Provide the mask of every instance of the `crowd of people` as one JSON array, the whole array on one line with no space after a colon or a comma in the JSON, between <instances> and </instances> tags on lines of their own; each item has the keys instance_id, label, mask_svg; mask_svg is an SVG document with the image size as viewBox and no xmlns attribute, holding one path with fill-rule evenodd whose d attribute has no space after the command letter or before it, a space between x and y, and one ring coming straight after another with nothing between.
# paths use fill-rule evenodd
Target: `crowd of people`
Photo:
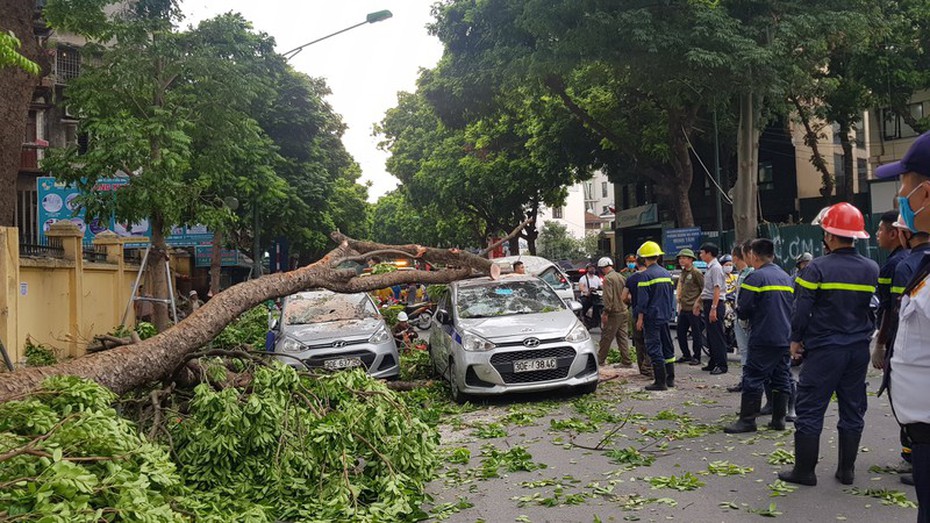
<instances>
[{"instance_id":1,"label":"crowd of people","mask_svg":"<svg viewBox=\"0 0 930 523\"><path fill-rule=\"evenodd\" d=\"M798 257L791 275L775 263L775 244L765 237L737 244L729 255L720 256L719 246L706 242L697 253L685 248L676 254L681 271L676 285L661 262L665 254L656 242L646 241L619 272L607 256L596 263L603 279L592 278L593 266L580 286L583 302L599 289L603 296L599 358L603 365L610 347L617 342L622 366L631 366L630 337L641 373L654 381L644 389L657 392L675 387L675 364L701 365L704 346L708 347L709 359L702 369L716 376L729 372L724 324L728 295L738 318L733 329L742 364L741 382L727 390L741 394L738 420L724 429L728 434L757 431L756 416L771 414L770 428L785 431L786 422L794 421L795 466L778 474L783 481L812 486L817 484L816 468L825 413L834 394L838 404L838 466L834 476L843 485L852 485L867 406L866 375L869 365L884 371L880 394L888 392L893 413L901 427L902 456L913 474L901 474L901 481L915 486L919 503L918 523L930 523L930 284L930 135L920 136L901 161L878 167L876 177L899 179L898 210L884 214L876 232L878 246L890 254L882 266L856 252L855 243L870 237L862 211L845 201L824 209L813 223L823 230L823 257L804 253ZM676 360L670 326L677 319L676 335L681 356ZM698 258L707 265L703 272L694 266Z\"/></svg>"}]
</instances>

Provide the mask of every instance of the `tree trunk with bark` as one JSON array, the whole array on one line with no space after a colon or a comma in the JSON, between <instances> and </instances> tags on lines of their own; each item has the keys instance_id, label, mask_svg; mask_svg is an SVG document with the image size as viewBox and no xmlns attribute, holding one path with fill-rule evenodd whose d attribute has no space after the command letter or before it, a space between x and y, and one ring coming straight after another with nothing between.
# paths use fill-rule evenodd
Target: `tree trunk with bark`
<instances>
[{"instance_id":1,"label":"tree trunk with bark","mask_svg":"<svg viewBox=\"0 0 930 523\"><path fill-rule=\"evenodd\" d=\"M671 165L675 175L672 184L672 201L674 205L678 227L694 227L694 221L690 201L690 190L693 179L693 164L691 158L691 152L689 148L689 140L693 124L693 115L696 111L689 108L684 114L669 109L669 132L672 148Z\"/></svg>"},{"instance_id":2,"label":"tree trunk with bark","mask_svg":"<svg viewBox=\"0 0 930 523\"><path fill-rule=\"evenodd\" d=\"M811 149L812 153L810 159L811 163L821 175L822 186L820 190L821 195L828 200L832 197L835 185L835 177L830 173L825 160L819 149L819 145L822 135L821 133L822 125L816 126L813 122L811 112L800 99L793 97L790 100L796 108L798 118L805 128L804 141L805 145Z\"/></svg>"},{"instance_id":3,"label":"tree trunk with bark","mask_svg":"<svg viewBox=\"0 0 930 523\"><path fill-rule=\"evenodd\" d=\"M165 225L163 216L156 212L151 219L151 226L152 234L148 268L152 284L152 297L159 301L153 302L153 317L154 323L159 332L166 331L171 325L171 319L169 315L169 306L167 300L171 299L168 283L169 274L165 266L169 259L168 249L164 232Z\"/></svg>"},{"instance_id":4,"label":"tree trunk with bark","mask_svg":"<svg viewBox=\"0 0 930 523\"><path fill-rule=\"evenodd\" d=\"M11 373L0 373L0 402L23 397L39 388L44 379L51 376L70 375L93 380L119 393L165 378L191 353L208 343L228 324L244 312L268 300L282 297L313 287L320 287L343 293L364 292L406 283L438 284L451 282L475 275L490 274L492 263L484 257L455 249L446 250L413 245L388 245L354 240L337 233L332 233L338 247L313 264L292 271L272 274L244 282L219 293L179 324L142 342L73 359L54 366L27 368ZM387 255L407 257L424 260L434 265L447 268L434 271L402 271L358 277L353 269L337 269L342 262L353 261L363 263L372 257L382 257ZM528 222L524 222L506 238L515 237Z\"/></svg>"},{"instance_id":5,"label":"tree trunk with bark","mask_svg":"<svg viewBox=\"0 0 930 523\"><path fill-rule=\"evenodd\" d=\"M34 88L38 79L30 74L14 66L0 68L0 120L3 124L0 128L0 226L12 227L15 223L17 195L16 185L21 162L21 153L25 135L28 112ZM39 59L39 47L33 33L33 17L35 2L31 0L5 0L0 3L0 31L13 33L22 43L19 53L27 58L42 65Z\"/></svg>"},{"instance_id":6,"label":"tree trunk with bark","mask_svg":"<svg viewBox=\"0 0 930 523\"><path fill-rule=\"evenodd\" d=\"M733 206L734 210L733 216L736 236L736 241L744 241L755 237L758 224L758 170L759 141L761 134L761 118L762 100L750 92L739 96L739 121L737 145L738 173L734 194Z\"/></svg>"},{"instance_id":7,"label":"tree trunk with bark","mask_svg":"<svg viewBox=\"0 0 930 523\"><path fill-rule=\"evenodd\" d=\"M847 202L851 202L854 196L854 182L856 174L855 167L856 164L852 142L850 138L851 127L852 123L848 121L838 122L839 126L840 144L843 151L843 169L845 174L843 186L841 190L842 195L840 199Z\"/></svg>"}]
</instances>

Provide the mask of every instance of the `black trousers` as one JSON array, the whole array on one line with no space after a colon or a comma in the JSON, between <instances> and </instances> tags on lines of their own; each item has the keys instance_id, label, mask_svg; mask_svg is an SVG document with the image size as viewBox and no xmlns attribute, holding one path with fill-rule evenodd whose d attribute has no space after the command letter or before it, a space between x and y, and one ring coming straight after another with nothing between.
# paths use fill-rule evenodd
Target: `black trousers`
<instances>
[{"instance_id":1,"label":"black trousers","mask_svg":"<svg viewBox=\"0 0 930 523\"><path fill-rule=\"evenodd\" d=\"M757 346L750 345L748 349L747 363L743 370L743 393L747 392L762 395L766 384L771 384L771 388L783 393L790 393L790 362L789 347Z\"/></svg>"},{"instance_id":2,"label":"black trousers","mask_svg":"<svg viewBox=\"0 0 930 523\"><path fill-rule=\"evenodd\" d=\"M911 441L913 474L918 504L918 523L930 523L930 424L916 423L902 426Z\"/></svg>"},{"instance_id":3,"label":"black trousers","mask_svg":"<svg viewBox=\"0 0 930 523\"><path fill-rule=\"evenodd\" d=\"M700 361L703 344L703 318L699 315L694 315L690 309L685 310L683 306L683 310L679 312L677 320L677 338L679 347L683 357L686 359L694 359ZM688 346L688 336L689 330L691 335L693 351Z\"/></svg>"},{"instance_id":4,"label":"black trousers","mask_svg":"<svg viewBox=\"0 0 930 523\"><path fill-rule=\"evenodd\" d=\"M720 367L726 370L728 366L726 355L726 341L724 331L724 319L726 312L724 300L719 299L717 309L717 322L710 322L710 311L712 307L712 300L703 300L703 319L706 326L710 357L709 365L712 367Z\"/></svg>"}]
</instances>

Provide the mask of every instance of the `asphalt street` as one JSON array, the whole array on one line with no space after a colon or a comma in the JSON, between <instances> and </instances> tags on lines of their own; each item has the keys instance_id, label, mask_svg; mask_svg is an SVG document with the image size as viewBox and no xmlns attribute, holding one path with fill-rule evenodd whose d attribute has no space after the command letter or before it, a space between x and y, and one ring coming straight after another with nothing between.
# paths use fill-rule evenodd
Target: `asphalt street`
<instances>
[{"instance_id":1,"label":"asphalt street","mask_svg":"<svg viewBox=\"0 0 930 523\"><path fill-rule=\"evenodd\" d=\"M726 435L721 428L735 419L740 396L725 390L739 379L739 364L731 354L730 373L714 377L694 366L677 365L677 388L666 392L644 393L641 388L648 382L629 369L604 369L602 377L617 376L602 383L595 395L586 397L561 393L534 397L511 396L479 404L475 410L452 417L441 426L444 461L441 476L428 487L441 511L436 519L457 522L537 522L655 521L722 522L756 521L771 517L790 522L915 522L917 509L905 506L917 500L912 487L901 484L897 475L888 469L900 464L898 430L886 397L874 397L880 379L877 370L869 373L869 407L853 488L841 485L833 476L836 466L836 402L828 408L817 471L819 484L815 487L779 485L776 473L789 465L776 464L793 451L792 427L782 433L764 428L769 418L759 417L760 431L754 434Z\"/></svg>"}]
</instances>

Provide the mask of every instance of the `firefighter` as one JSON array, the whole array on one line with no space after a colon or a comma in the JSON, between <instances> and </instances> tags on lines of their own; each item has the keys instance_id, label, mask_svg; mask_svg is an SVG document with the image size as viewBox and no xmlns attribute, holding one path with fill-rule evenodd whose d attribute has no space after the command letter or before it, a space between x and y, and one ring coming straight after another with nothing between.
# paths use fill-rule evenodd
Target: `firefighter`
<instances>
[{"instance_id":1,"label":"firefighter","mask_svg":"<svg viewBox=\"0 0 930 523\"><path fill-rule=\"evenodd\" d=\"M877 286L879 268L875 262L858 254L854 247L855 240L868 238L862 213L851 204L843 202L827 208L817 221L824 233L823 244L830 254L814 259L797 278L797 294L791 318L791 356L804 359L799 382L795 426L795 464L792 470L779 472L779 478L788 482L806 485L816 485L815 467L818 459L820 436L823 428L824 414L835 391L839 403L838 442L839 464L835 476L843 484L853 484L854 467L867 407L866 374L870 359L869 345L875 325L870 303Z\"/></svg>"},{"instance_id":2,"label":"firefighter","mask_svg":"<svg viewBox=\"0 0 930 523\"><path fill-rule=\"evenodd\" d=\"M654 383L644 388L650 391L661 391L674 386L674 350L669 325L675 311L673 286L670 273L659 264L660 257L664 254L658 244L652 241L647 241L637 250L637 255L645 260L646 268L637 284L636 306L633 313L636 318L636 330L644 332L647 353L653 364Z\"/></svg>"},{"instance_id":3,"label":"firefighter","mask_svg":"<svg viewBox=\"0 0 930 523\"><path fill-rule=\"evenodd\" d=\"M738 433L753 432L757 430L755 417L760 408L764 386L767 381L771 382L773 411L769 426L776 430L785 430L785 421L790 390L790 366L789 345L790 317L793 299L793 283L789 275L774 263L774 243L769 239L756 239L750 245L754 271L748 274L741 285L737 310L739 319L750 321L747 364L743 372L741 407L738 421L723 430L727 433Z\"/></svg>"}]
</instances>

